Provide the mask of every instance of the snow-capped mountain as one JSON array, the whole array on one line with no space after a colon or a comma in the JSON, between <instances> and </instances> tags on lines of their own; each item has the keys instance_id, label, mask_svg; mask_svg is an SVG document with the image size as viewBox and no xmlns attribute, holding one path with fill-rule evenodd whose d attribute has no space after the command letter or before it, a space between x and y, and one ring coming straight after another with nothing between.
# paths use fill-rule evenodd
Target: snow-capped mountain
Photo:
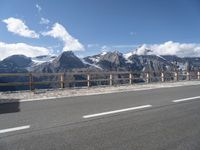
<instances>
[{"instance_id":1,"label":"snow-capped mountain","mask_svg":"<svg viewBox=\"0 0 200 150\"><path fill-rule=\"evenodd\" d=\"M174 66L163 57L162 56L152 55L138 55L133 52L127 53L128 54L123 54L119 52L115 51L116 52L107 52L106 54L102 55L101 54L97 55L91 56L84 58L85 61L100 67L104 69L105 70L120 71L118 70L131 71L145 71L149 70L153 71L157 71L162 70L160 71L173 70L173 69Z\"/></svg>"},{"instance_id":2,"label":"snow-capped mountain","mask_svg":"<svg viewBox=\"0 0 200 150\"><path fill-rule=\"evenodd\" d=\"M104 52L97 55L85 57L84 60L87 62L96 66L98 66L104 70L109 71L126 70L128 69L128 66L126 64L126 60L123 56L123 54L117 51L113 52Z\"/></svg>"},{"instance_id":3,"label":"snow-capped mountain","mask_svg":"<svg viewBox=\"0 0 200 150\"><path fill-rule=\"evenodd\" d=\"M96 55L90 56L86 56L88 57L83 58L85 62L92 64L96 64L100 61L101 57L107 54L107 52L103 52L101 53Z\"/></svg>"},{"instance_id":4,"label":"snow-capped mountain","mask_svg":"<svg viewBox=\"0 0 200 150\"><path fill-rule=\"evenodd\" d=\"M75 70L78 71L137 71L172 71L177 69L180 70L200 70L200 58L182 58L172 55L165 55L161 56L149 54L145 55L138 55L134 52L126 53L128 54L123 54L117 51L111 52L105 52L95 55L82 58L77 57L73 52L67 51L69 52L64 52L58 56L44 55L46 56L40 56L33 58L28 57L21 55L14 55L6 58L0 62L0 73L29 72L62 72Z\"/></svg>"},{"instance_id":5,"label":"snow-capped mountain","mask_svg":"<svg viewBox=\"0 0 200 150\"><path fill-rule=\"evenodd\" d=\"M63 52L62 54L50 61L47 61L38 65L37 65L32 68L32 72L43 72L47 73L54 72L63 72L70 71L70 70L79 68L80 69L86 67L84 63L72 52L70 51L66 51L68 52Z\"/></svg>"}]
</instances>

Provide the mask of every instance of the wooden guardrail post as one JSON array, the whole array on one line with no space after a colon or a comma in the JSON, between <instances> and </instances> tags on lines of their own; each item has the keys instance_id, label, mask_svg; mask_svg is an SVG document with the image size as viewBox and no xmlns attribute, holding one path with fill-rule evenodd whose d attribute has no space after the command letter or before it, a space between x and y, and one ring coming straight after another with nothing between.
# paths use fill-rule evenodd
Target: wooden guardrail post
<instances>
[{"instance_id":1,"label":"wooden guardrail post","mask_svg":"<svg viewBox=\"0 0 200 150\"><path fill-rule=\"evenodd\" d=\"M132 84L132 75L133 74L129 73L129 84Z\"/></svg>"},{"instance_id":2,"label":"wooden guardrail post","mask_svg":"<svg viewBox=\"0 0 200 150\"><path fill-rule=\"evenodd\" d=\"M146 83L149 83L150 82L149 77L149 72L147 72L146 75Z\"/></svg>"},{"instance_id":3,"label":"wooden guardrail post","mask_svg":"<svg viewBox=\"0 0 200 150\"><path fill-rule=\"evenodd\" d=\"M90 87L90 76L91 75L87 74L87 87Z\"/></svg>"},{"instance_id":4,"label":"wooden guardrail post","mask_svg":"<svg viewBox=\"0 0 200 150\"><path fill-rule=\"evenodd\" d=\"M109 83L111 87L113 84L113 76L114 75L110 74Z\"/></svg>"},{"instance_id":5,"label":"wooden guardrail post","mask_svg":"<svg viewBox=\"0 0 200 150\"><path fill-rule=\"evenodd\" d=\"M161 82L165 82L164 74L165 73L161 72Z\"/></svg>"},{"instance_id":6,"label":"wooden guardrail post","mask_svg":"<svg viewBox=\"0 0 200 150\"><path fill-rule=\"evenodd\" d=\"M197 78L199 81L200 77L200 71L198 71L197 74Z\"/></svg>"},{"instance_id":7,"label":"wooden guardrail post","mask_svg":"<svg viewBox=\"0 0 200 150\"><path fill-rule=\"evenodd\" d=\"M150 83L150 75L148 71L146 74L146 83Z\"/></svg>"},{"instance_id":8,"label":"wooden guardrail post","mask_svg":"<svg viewBox=\"0 0 200 150\"><path fill-rule=\"evenodd\" d=\"M60 76L60 86L63 90L64 86L64 74L63 72Z\"/></svg>"},{"instance_id":9,"label":"wooden guardrail post","mask_svg":"<svg viewBox=\"0 0 200 150\"><path fill-rule=\"evenodd\" d=\"M31 92L33 90L33 86L32 88L33 84L33 78L32 73L29 73L29 88Z\"/></svg>"},{"instance_id":10,"label":"wooden guardrail post","mask_svg":"<svg viewBox=\"0 0 200 150\"><path fill-rule=\"evenodd\" d=\"M186 75L187 75L187 80L190 80L190 72L188 71Z\"/></svg>"},{"instance_id":11,"label":"wooden guardrail post","mask_svg":"<svg viewBox=\"0 0 200 150\"><path fill-rule=\"evenodd\" d=\"M178 72L174 72L174 81L178 81Z\"/></svg>"}]
</instances>

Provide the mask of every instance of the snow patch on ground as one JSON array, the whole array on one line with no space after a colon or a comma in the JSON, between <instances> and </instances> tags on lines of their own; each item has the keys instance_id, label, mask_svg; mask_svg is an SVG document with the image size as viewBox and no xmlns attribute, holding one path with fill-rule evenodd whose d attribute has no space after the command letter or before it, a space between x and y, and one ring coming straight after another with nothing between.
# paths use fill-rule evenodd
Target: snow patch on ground
<instances>
[{"instance_id":1,"label":"snow patch on ground","mask_svg":"<svg viewBox=\"0 0 200 150\"><path fill-rule=\"evenodd\" d=\"M99 55L103 56L107 54L107 52L103 52Z\"/></svg>"},{"instance_id":2,"label":"snow patch on ground","mask_svg":"<svg viewBox=\"0 0 200 150\"><path fill-rule=\"evenodd\" d=\"M165 58L159 55L155 55L158 57L166 61L167 61Z\"/></svg>"},{"instance_id":3,"label":"snow patch on ground","mask_svg":"<svg viewBox=\"0 0 200 150\"><path fill-rule=\"evenodd\" d=\"M123 55L124 59L125 57L126 63L134 63L128 58L133 55L133 52L130 52Z\"/></svg>"},{"instance_id":4,"label":"snow patch on ground","mask_svg":"<svg viewBox=\"0 0 200 150\"><path fill-rule=\"evenodd\" d=\"M133 52L128 52L130 53L127 53L123 55L126 60L127 58L127 61L129 57L133 55Z\"/></svg>"},{"instance_id":5,"label":"snow patch on ground","mask_svg":"<svg viewBox=\"0 0 200 150\"><path fill-rule=\"evenodd\" d=\"M89 59L95 63L98 63L100 61L100 57L90 57Z\"/></svg>"},{"instance_id":6,"label":"snow patch on ground","mask_svg":"<svg viewBox=\"0 0 200 150\"><path fill-rule=\"evenodd\" d=\"M80 60L85 64L89 65L102 70L102 68L97 65L93 64L90 63L85 61L86 60L82 59Z\"/></svg>"},{"instance_id":7,"label":"snow patch on ground","mask_svg":"<svg viewBox=\"0 0 200 150\"><path fill-rule=\"evenodd\" d=\"M41 64L45 62L52 62L55 58L55 56L47 55L46 56L34 57L33 56L32 60L34 63L35 64Z\"/></svg>"}]
</instances>

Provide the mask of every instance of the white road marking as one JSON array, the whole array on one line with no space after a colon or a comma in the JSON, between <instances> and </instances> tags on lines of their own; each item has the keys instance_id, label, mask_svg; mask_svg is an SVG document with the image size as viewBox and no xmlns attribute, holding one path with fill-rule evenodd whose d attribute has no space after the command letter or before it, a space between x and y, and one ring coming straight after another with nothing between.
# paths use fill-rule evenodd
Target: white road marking
<instances>
[{"instance_id":1,"label":"white road marking","mask_svg":"<svg viewBox=\"0 0 200 150\"><path fill-rule=\"evenodd\" d=\"M184 98L182 99L173 100L171 101L175 103L179 102L192 100L196 99L200 99L200 96L197 96L195 97Z\"/></svg>"},{"instance_id":2,"label":"white road marking","mask_svg":"<svg viewBox=\"0 0 200 150\"><path fill-rule=\"evenodd\" d=\"M89 118L101 116L112 114L123 112L134 110L142 109L145 108L152 107L152 105L144 105L140 106L128 108L117 110L105 112L95 114L87 115L83 116L83 118Z\"/></svg>"},{"instance_id":3,"label":"white road marking","mask_svg":"<svg viewBox=\"0 0 200 150\"><path fill-rule=\"evenodd\" d=\"M25 126L16 127L12 128L4 129L0 130L0 134L10 132L21 130L27 129L30 128L30 125L27 125Z\"/></svg>"},{"instance_id":4,"label":"white road marking","mask_svg":"<svg viewBox=\"0 0 200 150\"><path fill-rule=\"evenodd\" d=\"M28 99L23 99L18 101L21 102L29 102L36 101L49 100L53 100L59 98L66 98L64 97L49 97L47 98L42 98Z\"/></svg>"}]
</instances>

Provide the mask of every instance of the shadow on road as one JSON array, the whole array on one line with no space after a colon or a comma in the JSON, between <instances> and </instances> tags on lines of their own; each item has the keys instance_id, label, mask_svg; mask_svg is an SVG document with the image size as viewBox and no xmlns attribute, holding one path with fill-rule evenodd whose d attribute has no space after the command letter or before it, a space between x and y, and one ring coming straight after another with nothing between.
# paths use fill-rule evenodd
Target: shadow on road
<instances>
[{"instance_id":1,"label":"shadow on road","mask_svg":"<svg viewBox=\"0 0 200 150\"><path fill-rule=\"evenodd\" d=\"M19 112L20 110L20 103L18 99L0 99L0 114L11 113ZM5 103L6 101L8 103ZM4 103L2 103L3 101Z\"/></svg>"}]
</instances>

